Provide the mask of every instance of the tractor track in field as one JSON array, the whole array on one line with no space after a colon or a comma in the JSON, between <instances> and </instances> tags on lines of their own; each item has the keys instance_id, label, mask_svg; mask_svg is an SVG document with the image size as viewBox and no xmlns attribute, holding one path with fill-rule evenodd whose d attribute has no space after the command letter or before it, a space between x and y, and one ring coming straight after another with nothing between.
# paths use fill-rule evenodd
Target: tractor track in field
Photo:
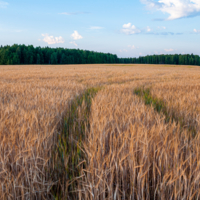
<instances>
[{"instance_id":1,"label":"tractor track in field","mask_svg":"<svg viewBox=\"0 0 200 200\"><path fill-rule=\"evenodd\" d=\"M145 105L153 106L154 110L161 114L163 114L165 117L165 123L174 122L178 125L179 124L182 130L184 130L186 129L191 137L193 138L197 135L197 131L195 127L192 125L184 121L183 117L178 117L175 112L174 111L171 115L168 111L168 107L166 103L161 99L158 98L151 95L151 91L150 88L146 88L142 87L134 89L134 94L140 97L144 101Z\"/></svg>"}]
</instances>

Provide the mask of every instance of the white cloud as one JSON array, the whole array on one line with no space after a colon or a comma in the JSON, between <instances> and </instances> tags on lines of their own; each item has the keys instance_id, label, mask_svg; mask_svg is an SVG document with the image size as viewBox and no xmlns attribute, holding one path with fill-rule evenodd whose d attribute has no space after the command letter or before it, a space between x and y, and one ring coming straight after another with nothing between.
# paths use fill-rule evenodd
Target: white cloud
<instances>
[{"instance_id":1,"label":"white cloud","mask_svg":"<svg viewBox=\"0 0 200 200\"><path fill-rule=\"evenodd\" d=\"M131 28L131 23L127 23L129 24L125 24L124 23L123 28Z\"/></svg>"},{"instance_id":2,"label":"white cloud","mask_svg":"<svg viewBox=\"0 0 200 200\"><path fill-rule=\"evenodd\" d=\"M151 32L151 29L148 25L147 28L147 32Z\"/></svg>"},{"instance_id":3,"label":"white cloud","mask_svg":"<svg viewBox=\"0 0 200 200\"><path fill-rule=\"evenodd\" d=\"M166 27L164 26L158 26L158 29L164 30L162 29L166 30Z\"/></svg>"},{"instance_id":4,"label":"white cloud","mask_svg":"<svg viewBox=\"0 0 200 200\"><path fill-rule=\"evenodd\" d=\"M49 44L51 44L64 43L64 39L60 36L59 37L49 36L49 34L42 34L43 38L44 37L43 41Z\"/></svg>"},{"instance_id":5,"label":"white cloud","mask_svg":"<svg viewBox=\"0 0 200 200\"><path fill-rule=\"evenodd\" d=\"M7 2L1 1L0 2L0 8L6 8L9 4Z\"/></svg>"},{"instance_id":6,"label":"white cloud","mask_svg":"<svg viewBox=\"0 0 200 200\"><path fill-rule=\"evenodd\" d=\"M175 50L171 48L169 49L163 49L167 52L171 52Z\"/></svg>"},{"instance_id":7,"label":"white cloud","mask_svg":"<svg viewBox=\"0 0 200 200\"><path fill-rule=\"evenodd\" d=\"M103 27L95 26L90 27L91 30L98 30L103 29Z\"/></svg>"},{"instance_id":8,"label":"white cloud","mask_svg":"<svg viewBox=\"0 0 200 200\"><path fill-rule=\"evenodd\" d=\"M75 30L73 34L70 36L72 36L74 40L78 40L84 38Z\"/></svg>"},{"instance_id":9,"label":"white cloud","mask_svg":"<svg viewBox=\"0 0 200 200\"><path fill-rule=\"evenodd\" d=\"M137 48L133 45L128 45L129 48L133 49Z\"/></svg>"},{"instance_id":10,"label":"white cloud","mask_svg":"<svg viewBox=\"0 0 200 200\"><path fill-rule=\"evenodd\" d=\"M155 56L156 55L160 55L165 53L162 52L154 51Z\"/></svg>"},{"instance_id":11,"label":"white cloud","mask_svg":"<svg viewBox=\"0 0 200 200\"><path fill-rule=\"evenodd\" d=\"M196 33L200 33L200 30L194 29L193 31Z\"/></svg>"},{"instance_id":12,"label":"white cloud","mask_svg":"<svg viewBox=\"0 0 200 200\"><path fill-rule=\"evenodd\" d=\"M200 0L160 0L156 1L152 0L139 0L144 4L146 4L149 9L155 9L161 11L170 15L167 19L170 20L179 19L179 18L195 16L200 14Z\"/></svg>"},{"instance_id":13,"label":"white cloud","mask_svg":"<svg viewBox=\"0 0 200 200\"><path fill-rule=\"evenodd\" d=\"M70 42L70 43L76 46L78 46L76 42L74 41Z\"/></svg>"},{"instance_id":14,"label":"white cloud","mask_svg":"<svg viewBox=\"0 0 200 200\"><path fill-rule=\"evenodd\" d=\"M121 29L122 32L128 35L139 33L142 31L138 29L133 25L130 24L132 23L127 23L129 24L124 24L123 27L123 29Z\"/></svg>"},{"instance_id":15,"label":"white cloud","mask_svg":"<svg viewBox=\"0 0 200 200\"><path fill-rule=\"evenodd\" d=\"M128 52L128 50L124 49L122 50L118 50L121 52Z\"/></svg>"},{"instance_id":16,"label":"white cloud","mask_svg":"<svg viewBox=\"0 0 200 200\"><path fill-rule=\"evenodd\" d=\"M65 15L75 15L73 13L63 12L64 13L60 13L58 14Z\"/></svg>"}]
</instances>

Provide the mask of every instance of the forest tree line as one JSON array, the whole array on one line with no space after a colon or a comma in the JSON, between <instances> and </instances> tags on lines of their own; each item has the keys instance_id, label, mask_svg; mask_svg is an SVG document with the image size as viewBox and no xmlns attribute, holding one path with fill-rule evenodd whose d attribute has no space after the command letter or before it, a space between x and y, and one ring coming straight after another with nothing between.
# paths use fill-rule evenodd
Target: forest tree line
<instances>
[{"instance_id":1,"label":"forest tree line","mask_svg":"<svg viewBox=\"0 0 200 200\"><path fill-rule=\"evenodd\" d=\"M140 64L164 64L187 65L200 65L200 58L198 55L188 54L183 55L179 54L169 55L149 55L137 58L118 58L117 55L112 54L108 53L101 53L92 51L75 49L54 48L44 47L45 48L39 47L35 47L32 45L27 46L25 45L19 45L15 44L11 46L0 46L0 65L6 65L29 64L79 64L112 63L128 63L133 64L131 63Z\"/></svg>"},{"instance_id":2,"label":"forest tree line","mask_svg":"<svg viewBox=\"0 0 200 200\"><path fill-rule=\"evenodd\" d=\"M121 58L119 62L122 63L133 63L150 64L165 64L182 65L200 65L200 57L199 55L187 54L182 55L182 54L165 55L161 54L163 55L149 55L137 58Z\"/></svg>"},{"instance_id":3,"label":"forest tree line","mask_svg":"<svg viewBox=\"0 0 200 200\"><path fill-rule=\"evenodd\" d=\"M83 64L104 63L117 63L118 61L117 55L93 52L93 51L71 49L57 48L51 48L47 47L43 48L39 47L33 47L33 45L26 46L24 45L16 45L16 44L12 46L1 46L0 49L0 65L24 64Z\"/></svg>"}]
</instances>

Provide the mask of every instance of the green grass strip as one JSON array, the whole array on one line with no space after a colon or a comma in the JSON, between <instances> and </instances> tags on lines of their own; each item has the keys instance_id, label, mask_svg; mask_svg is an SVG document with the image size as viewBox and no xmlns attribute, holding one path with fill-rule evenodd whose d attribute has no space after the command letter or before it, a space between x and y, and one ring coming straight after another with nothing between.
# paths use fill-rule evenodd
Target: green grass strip
<instances>
[{"instance_id":1,"label":"green grass strip","mask_svg":"<svg viewBox=\"0 0 200 200\"><path fill-rule=\"evenodd\" d=\"M82 150L82 143L85 137L85 131L90 129L89 119L91 110L92 100L97 93L101 88L97 87L98 88L90 88L86 90L83 94L79 96L72 102L64 119L64 125L63 130L61 135L59 135L58 144L56 149L54 153L54 159L55 167L53 180L59 180L58 184L53 187L52 191L56 198L57 199L76 199L77 197L73 191L76 191L78 186L77 183L76 178L81 176L82 171L87 163L84 152Z\"/></svg>"},{"instance_id":2,"label":"green grass strip","mask_svg":"<svg viewBox=\"0 0 200 200\"><path fill-rule=\"evenodd\" d=\"M143 88L137 88L134 90L134 94L138 95L140 97L144 100L145 104L148 105L153 106L154 110L165 115L165 122L168 123L171 121L172 122L176 122L176 124L178 124L178 122L183 130L186 126L190 134L188 135L191 136L194 138L196 136L197 132L194 126L190 125L189 125L185 122L183 117L178 117L176 113L175 112L169 113L167 106L167 104L162 100L155 97L151 95L150 88L146 88L146 90L143 86Z\"/></svg>"}]
</instances>

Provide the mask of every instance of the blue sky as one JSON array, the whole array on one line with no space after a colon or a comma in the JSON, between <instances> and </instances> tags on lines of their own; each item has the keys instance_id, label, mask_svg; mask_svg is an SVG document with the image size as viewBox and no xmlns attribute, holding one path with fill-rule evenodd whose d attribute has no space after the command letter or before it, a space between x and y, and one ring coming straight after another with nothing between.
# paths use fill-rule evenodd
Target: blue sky
<instances>
[{"instance_id":1,"label":"blue sky","mask_svg":"<svg viewBox=\"0 0 200 200\"><path fill-rule=\"evenodd\" d=\"M141 55L154 54L159 54L192 53L200 55L200 0L116 0L77 0L69 1L59 0L55 1L51 0L46 1L42 0L0 0L0 45L22 44L38 46L42 46L72 48L76 48L116 54L120 57L137 57Z\"/></svg>"}]
</instances>

